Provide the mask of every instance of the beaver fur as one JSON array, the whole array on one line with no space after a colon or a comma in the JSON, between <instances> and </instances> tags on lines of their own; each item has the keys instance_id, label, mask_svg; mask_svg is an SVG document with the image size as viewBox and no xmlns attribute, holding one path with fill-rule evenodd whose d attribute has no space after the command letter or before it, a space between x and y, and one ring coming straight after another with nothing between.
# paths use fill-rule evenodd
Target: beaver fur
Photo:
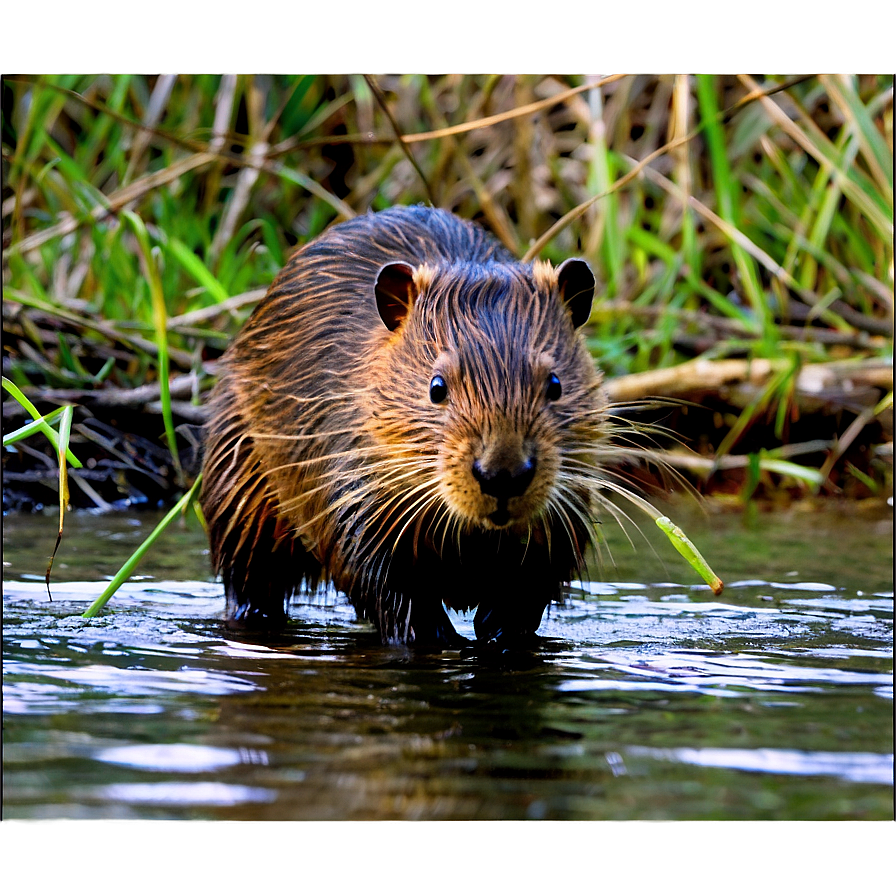
<instances>
[{"instance_id":1,"label":"beaver fur","mask_svg":"<svg viewBox=\"0 0 896 896\"><path fill-rule=\"evenodd\" d=\"M600 481L597 456L607 420L607 404L598 374L578 330L590 314L595 280L585 261L523 264L479 228L446 212L420 206L373 213L334 226L294 254L224 356L207 428L201 501L209 530L213 564L223 577L230 622L254 629L276 629L285 623L289 598L300 588L332 583L347 595L361 617L372 621L385 642L450 646L462 642L444 609L475 609L476 639L504 643L535 634L547 606L583 566L583 552L593 536L594 493Z\"/></svg>"}]
</instances>

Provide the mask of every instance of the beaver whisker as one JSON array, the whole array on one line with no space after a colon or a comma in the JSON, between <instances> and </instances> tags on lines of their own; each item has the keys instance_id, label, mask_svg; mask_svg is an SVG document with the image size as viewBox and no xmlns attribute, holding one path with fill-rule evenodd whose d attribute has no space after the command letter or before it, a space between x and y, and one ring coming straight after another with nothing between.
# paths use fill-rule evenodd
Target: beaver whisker
<instances>
[{"instance_id":1,"label":"beaver whisker","mask_svg":"<svg viewBox=\"0 0 896 896\"><path fill-rule=\"evenodd\" d=\"M597 493L594 499L596 504L608 512L631 546L634 547L634 543L626 527L624 520L633 525L641 532L640 527L630 518L628 514L604 496ZM608 542L604 541L604 545L612 562L612 551ZM598 544L598 554L601 548Z\"/></svg>"},{"instance_id":2,"label":"beaver whisker","mask_svg":"<svg viewBox=\"0 0 896 896\"><path fill-rule=\"evenodd\" d=\"M283 509L288 509L293 506L293 502L323 491L337 491L343 482L352 483L357 487L340 497L335 504L331 504L331 509L353 500L357 500L356 496L363 493L364 488L369 488L378 494L385 493L407 479L422 478L421 474L430 473L431 469L418 462L412 464L408 461L408 469L402 470L398 464L393 464L389 477L381 477L375 485L368 482L369 477L380 470L379 464L347 470L336 469L322 472L314 478L320 483L313 488L306 489L303 493L295 498L282 502ZM282 469L288 469L299 464L285 464ZM320 462L318 458L313 462Z\"/></svg>"},{"instance_id":3,"label":"beaver whisker","mask_svg":"<svg viewBox=\"0 0 896 896\"><path fill-rule=\"evenodd\" d=\"M412 513L419 508L428 506L434 503L441 503L440 497L429 483L421 483L410 490L394 494L391 498L375 510L372 519L386 519L395 508L400 514L399 519L394 522L384 534L385 539L404 516Z\"/></svg>"},{"instance_id":4,"label":"beaver whisker","mask_svg":"<svg viewBox=\"0 0 896 896\"><path fill-rule=\"evenodd\" d=\"M367 553L367 558L361 560L365 573L367 582L372 584L379 593L383 590L398 543L405 529L415 518L409 514L410 508L402 508L402 512L389 528L375 543L371 542L362 549ZM395 526L399 525L407 515L407 521L401 533L397 536L391 551L384 551L380 550ZM378 560L377 567L375 571L370 566Z\"/></svg>"},{"instance_id":5,"label":"beaver whisker","mask_svg":"<svg viewBox=\"0 0 896 896\"><path fill-rule=\"evenodd\" d=\"M316 455L306 460L293 460L268 468L268 475L290 470L296 470L317 465L321 465L331 461L355 456L355 453L350 449L344 451L328 454ZM321 475L331 476L340 471L324 471ZM364 455L363 451L357 453ZM369 454L375 455L374 451Z\"/></svg>"},{"instance_id":6,"label":"beaver whisker","mask_svg":"<svg viewBox=\"0 0 896 896\"><path fill-rule=\"evenodd\" d=\"M684 446L685 442L680 436L667 428L656 424L641 424L636 426L621 427L614 424L607 427L606 435L608 447L621 442L626 442L630 444L636 444L632 438L636 436L647 439L658 448L661 444L660 439L664 442L671 442Z\"/></svg>"},{"instance_id":7,"label":"beaver whisker","mask_svg":"<svg viewBox=\"0 0 896 896\"><path fill-rule=\"evenodd\" d=\"M633 462L638 461L651 463L659 467L668 466L661 449L657 449L644 446L631 444L627 447L617 443L611 446L572 449L566 453L565 465L582 473L596 469L603 471L618 466L622 462Z\"/></svg>"},{"instance_id":8,"label":"beaver whisker","mask_svg":"<svg viewBox=\"0 0 896 896\"><path fill-rule=\"evenodd\" d=\"M616 514L622 514L628 522L634 526L638 533L650 549L654 556L659 557L656 550L639 525L620 508L603 496L599 496L599 500L602 506L608 509L614 516L617 523L626 535L630 544L634 549L634 543ZM607 488L616 492L646 512L650 505L642 506L643 499L632 493L606 484ZM656 518L658 511L651 509L650 515Z\"/></svg>"},{"instance_id":9,"label":"beaver whisker","mask_svg":"<svg viewBox=\"0 0 896 896\"><path fill-rule=\"evenodd\" d=\"M649 516L654 519L658 518L661 514L651 504L642 497L616 482L606 479L601 483L602 488L617 494L636 506L643 511ZM597 493L596 498L602 505L608 508L617 506L610 502L601 494ZM620 511L638 530L643 536L643 533L638 525L627 516L624 512Z\"/></svg>"},{"instance_id":10,"label":"beaver whisker","mask_svg":"<svg viewBox=\"0 0 896 896\"><path fill-rule=\"evenodd\" d=\"M632 412L639 409L629 405L624 406L613 406L605 411L603 415L604 419L611 425L619 425L632 428L656 426L663 426L656 422L642 421L637 419L633 419L623 415L623 412ZM653 405L646 405L640 410L656 409Z\"/></svg>"},{"instance_id":11,"label":"beaver whisker","mask_svg":"<svg viewBox=\"0 0 896 896\"><path fill-rule=\"evenodd\" d=\"M462 541L461 537L466 527L466 521L456 510L443 501L441 515L444 519L444 530L439 553L440 557L445 555L445 541L450 538L450 542L456 549L459 557L462 549Z\"/></svg>"},{"instance_id":12,"label":"beaver whisker","mask_svg":"<svg viewBox=\"0 0 896 896\"><path fill-rule=\"evenodd\" d=\"M392 467L387 474L381 474L380 468L373 465L368 468L361 468L354 471L340 471L338 475L334 473L324 485L338 490L343 481L356 484L356 488L350 490L347 494L354 495L364 486L381 497L394 493L405 482L416 482L431 476L435 469L435 465L425 465L418 462L408 462L404 468L397 465ZM371 477L375 474L380 477L374 481Z\"/></svg>"},{"instance_id":13,"label":"beaver whisker","mask_svg":"<svg viewBox=\"0 0 896 896\"><path fill-rule=\"evenodd\" d=\"M393 489L376 491L377 499L376 505L368 510L368 518L370 522L375 522L380 519L388 519L394 509L399 509L402 513L407 506L407 499L422 491L426 491L430 489L429 483L422 483L407 491L397 491Z\"/></svg>"},{"instance_id":14,"label":"beaver whisker","mask_svg":"<svg viewBox=\"0 0 896 896\"><path fill-rule=\"evenodd\" d=\"M567 542L573 549L575 560L574 568L577 569L582 565L581 555L574 532L573 522L566 510L574 510L562 495L558 494L555 498L553 505L554 514L560 523L566 535Z\"/></svg>"},{"instance_id":15,"label":"beaver whisker","mask_svg":"<svg viewBox=\"0 0 896 896\"><path fill-rule=\"evenodd\" d=\"M357 506L365 509L370 520L374 521L384 515L388 510L387 506L382 504L382 491L377 487L372 487L366 484L362 484L356 488L340 495L333 501L329 503L315 515L303 521L298 530L310 530L315 524L332 516L346 506ZM329 493L332 489L332 484L326 483L313 489L309 489L301 495L281 504L281 508L286 511L295 510L307 502L307 496L318 493ZM395 495L392 502L402 499L400 495Z\"/></svg>"},{"instance_id":16,"label":"beaver whisker","mask_svg":"<svg viewBox=\"0 0 896 896\"><path fill-rule=\"evenodd\" d=\"M411 479L412 486L416 480L409 476L398 479L393 479L388 488L381 488L376 484L367 483L339 494L335 501L329 504L334 511L339 511L346 506L363 508L363 512L368 523L373 523L380 519L384 519L391 511L393 507L400 506L412 492L406 487L402 488L398 487L404 479ZM418 485L414 489L422 488L426 485Z\"/></svg>"},{"instance_id":17,"label":"beaver whisker","mask_svg":"<svg viewBox=\"0 0 896 896\"><path fill-rule=\"evenodd\" d=\"M451 530L457 531L460 521L458 515L448 504L443 502L435 524L434 523L433 540L437 537L439 521L444 521L442 538L439 551L439 556L445 556L445 543ZM460 549L459 538L458 539L458 550Z\"/></svg>"},{"instance_id":18,"label":"beaver whisker","mask_svg":"<svg viewBox=\"0 0 896 896\"><path fill-rule=\"evenodd\" d=\"M603 474L624 478L625 474L615 469L623 463L635 465L652 465L660 474L667 489L670 482L692 495L698 495L697 491L691 482L667 460L662 450L639 445L623 448L618 443L569 450L568 466L585 476L595 467L577 459L577 455L584 454L593 459ZM607 463L599 463L603 459Z\"/></svg>"},{"instance_id":19,"label":"beaver whisker","mask_svg":"<svg viewBox=\"0 0 896 896\"><path fill-rule=\"evenodd\" d=\"M300 507L307 505L311 497L322 494L330 494L333 490L333 484L330 482L323 482L316 485L312 488L307 488L301 493L290 499L284 500L281 497L278 501L278 505L281 511L288 512L293 511ZM316 517L306 522L310 523L316 521ZM285 469L289 469L290 465L286 465ZM326 509L321 513L326 514ZM276 490L273 494L277 495Z\"/></svg>"},{"instance_id":20,"label":"beaver whisker","mask_svg":"<svg viewBox=\"0 0 896 896\"><path fill-rule=\"evenodd\" d=\"M326 506L313 516L303 520L299 523L294 524L294 532L310 531L315 524L329 517L337 504L342 505L349 502L358 494L363 495L367 494L360 490L356 493L354 492L340 496L335 504ZM332 488L330 484L322 484L312 489L308 489L301 494L287 501L280 500L277 505L282 512L292 514L309 503L309 498L320 493L329 493Z\"/></svg>"},{"instance_id":21,"label":"beaver whisker","mask_svg":"<svg viewBox=\"0 0 896 896\"><path fill-rule=\"evenodd\" d=\"M684 474L667 461L662 454L650 449L644 449L639 447L632 449L620 449L605 456L613 460L614 466L607 466L604 471L606 475L611 475L624 481L631 481L624 471L615 469L620 463L628 463L634 466L644 466L648 465L655 467L661 478L664 486L667 490L674 485L690 495L696 496L700 493Z\"/></svg>"},{"instance_id":22,"label":"beaver whisker","mask_svg":"<svg viewBox=\"0 0 896 896\"><path fill-rule=\"evenodd\" d=\"M408 497L428 487L425 483L410 491L397 493L392 492L388 500L384 499L383 494L379 489L359 489L341 496L335 504L330 506L329 511L338 511L341 506L354 506L358 508L355 512L352 521L363 512L368 528L379 519L388 519L396 508L402 515L407 509L406 501ZM384 534L383 541L396 523ZM373 496L376 500L372 502L368 500Z\"/></svg>"},{"instance_id":23,"label":"beaver whisker","mask_svg":"<svg viewBox=\"0 0 896 896\"><path fill-rule=\"evenodd\" d=\"M589 514L589 500L581 496L577 490L582 484L580 480L574 481L565 474L561 473L557 478L554 485L554 496L564 508L568 509L582 525L586 530L593 524ZM571 482L575 487L568 486L567 481Z\"/></svg>"},{"instance_id":24,"label":"beaver whisker","mask_svg":"<svg viewBox=\"0 0 896 896\"><path fill-rule=\"evenodd\" d=\"M255 441L289 442L310 441L322 441L327 438L340 435L349 435L356 432L355 428L348 427L343 429L320 430L310 433L276 434L253 430L245 434ZM375 446L369 446L369 450L375 450Z\"/></svg>"},{"instance_id":25,"label":"beaver whisker","mask_svg":"<svg viewBox=\"0 0 896 896\"><path fill-rule=\"evenodd\" d=\"M525 562L526 556L528 552L530 542L533 536L533 525L530 520L527 524L527 529L523 554L520 560L521 567Z\"/></svg>"},{"instance_id":26,"label":"beaver whisker","mask_svg":"<svg viewBox=\"0 0 896 896\"><path fill-rule=\"evenodd\" d=\"M417 533L415 533L414 546L415 555L417 542L416 534L419 534L419 527L422 523L422 516L419 514L425 514L427 508L439 501L438 495L431 494L427 497L426 495L403 510L404 514L408 517L407 521L397 535L393 544L393 552L396 550L403 534L411 523L416 522L417 526ZM421 512L415 516L410 515L417 509Z\"/></svg>"}]
</instances>

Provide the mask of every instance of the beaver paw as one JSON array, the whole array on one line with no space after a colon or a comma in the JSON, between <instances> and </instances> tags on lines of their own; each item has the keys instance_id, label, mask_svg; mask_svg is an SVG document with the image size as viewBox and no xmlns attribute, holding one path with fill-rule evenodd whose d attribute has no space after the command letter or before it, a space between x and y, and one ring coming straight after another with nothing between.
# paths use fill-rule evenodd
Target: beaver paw
<instances>
[{"instance_id":1,"label":"beaver paw","mask_svg":"<svg viewBox=\"0 0 896 896\"><path fill-rule=\"evenodd\" d=\"M287 615L283 610L266 608L249 604L244 604L237 607L228 614L226 621L228 627L237 630L261 631L276 632L281 630L285 627L287 620Z\"/></svg>"}]
</instances>

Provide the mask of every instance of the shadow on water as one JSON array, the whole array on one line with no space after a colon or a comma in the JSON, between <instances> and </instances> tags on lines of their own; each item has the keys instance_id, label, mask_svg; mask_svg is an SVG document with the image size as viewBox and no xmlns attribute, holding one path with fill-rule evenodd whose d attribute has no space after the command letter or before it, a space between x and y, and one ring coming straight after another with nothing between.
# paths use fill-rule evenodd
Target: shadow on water
<instances>
[{"instance_id":1,"label":"shadow on water","mask_svg":"<svg viewBox=\"0 0 896 896\"><path fill-rule=\"evenodd\" d=\"M4 812L6 817L312 819L891 818L893 813L892 638L892 521L888 512L858 516L855 511L779 515L746 529L736 517L688 518L675 514L728 584L716 599L656 536L634 554L621 539L603 579L578 583L543 622L539 648L510 657L486 659L461 650L428 655L382 645L336 593L298 599L285 636L262 643L238 638L220 622L224 598L207 573L202 532L173 532L99 619L87 622L79 615L154 521L132 516L70 517L50 603L41 579L54 534L47 518L6 518L4 529ZM455 625L469 636L473 621L461 615Z\"/></svg>"}]
</instances>

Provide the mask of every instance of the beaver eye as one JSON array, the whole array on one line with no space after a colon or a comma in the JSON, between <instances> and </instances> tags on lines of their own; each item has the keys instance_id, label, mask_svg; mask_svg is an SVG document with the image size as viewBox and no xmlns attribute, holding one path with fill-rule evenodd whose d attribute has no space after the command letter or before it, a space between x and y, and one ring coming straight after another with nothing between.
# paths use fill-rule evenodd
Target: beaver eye
<instances>
[{"instance_id":1,"label":"beaver eye","mask_svg":"<svg viewBox=\"0 0 896 896\"><path fill-rule=\"evenodd\" d=\"M546 393L546 397L548 401L556 401L562 396L562 386L558 377L552 373L549 378Z\"/></svg>"},{"instance_id":2,"label":"beaver eye","mask_svg":"<svg viewBox=\"0 0 896 896\"><path fill-rule=\"evenodd\" d=\"M442 376L437 375L432 378L430 383L429 396L432 403L437 404L444 402L447 398L448 391L446 382Z\"/></svg>"}]
</instances>

